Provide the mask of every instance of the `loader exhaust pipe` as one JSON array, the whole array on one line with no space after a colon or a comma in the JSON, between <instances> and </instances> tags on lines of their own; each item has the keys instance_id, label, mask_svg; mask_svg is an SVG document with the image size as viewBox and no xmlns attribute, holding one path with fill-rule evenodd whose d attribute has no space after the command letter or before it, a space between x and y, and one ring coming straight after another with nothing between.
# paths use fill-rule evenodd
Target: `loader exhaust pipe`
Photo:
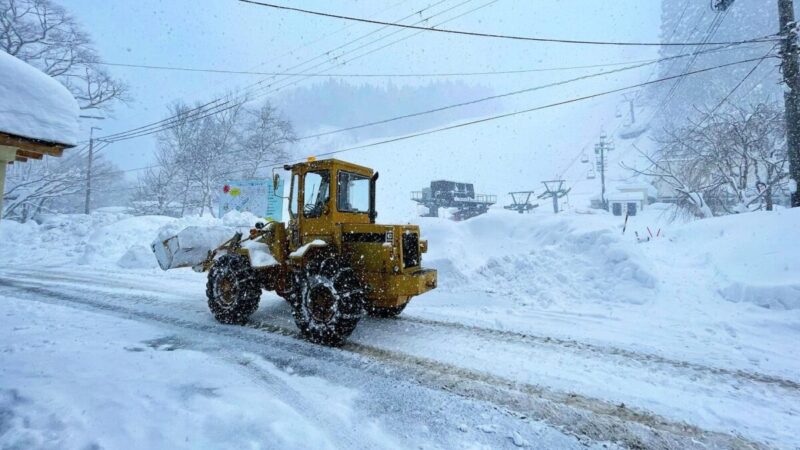
<instances>
[{"instance_id":1,"label":"loader exhaust pipe","mask_svg":"<svg viewBox=\"0 0 800 450\"><path fill-rule=\"evenodd\" d=\"M376 182L379 177L379 173L376 171L370 179L369 205L369 214L370 223L375 223L377 217L376 204Z\"/></svg>"}]
</instances>

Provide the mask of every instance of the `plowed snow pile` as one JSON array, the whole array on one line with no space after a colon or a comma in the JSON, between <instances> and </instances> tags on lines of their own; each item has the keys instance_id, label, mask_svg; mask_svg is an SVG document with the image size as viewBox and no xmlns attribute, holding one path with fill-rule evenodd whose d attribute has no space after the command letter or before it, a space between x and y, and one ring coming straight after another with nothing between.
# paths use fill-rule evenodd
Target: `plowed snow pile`
<instances>
[{"instance_id":1,"label":"plowed snow pile","mask_svg":"<svg viewBox=\"0 0 800 450\"><path fill-rule=\"evenodd\" d=\"M764 212L716 218L712 220L697 221L675 230L670 247L678 253L705 263L716 280L720 294L728 300L736 302L750 302L764 307L776 309L800 309L800 243L797 238L800 234L800 208L769 213ZM663 252L670 250L662 247Z\"/></svg>"},{"instance_id":2,"label":"plowed snow pile","mask_svg":"<svg viewBox=\"0 0 800 450\"><path fill-rule=\"evenodd\" d=\"M135 216L113 211L100 211L89 216L77 214L73 215L55 215L43 217L41 224L30 222L23 224L11 221L0 221L0 237L5 243L0 259L0 263L34 263L50 266L65 264L82 264L106 268L117 267L128 269L157 269L158 264L150 248L151 243L155 238L174 235L188 227L213 227L219 230L228 229L227 237L233 236L236 231L249 229L260 219L249 213L232 212L219 219L208 216L202 217L195 216L180 218L161 216Z\"/></svg>"},{"instance_id":3,"label":"plowed snow pile","mask_svg":"<svg viewBox=\"0 0 800 450\"><path fill-rule=\"evenodd\" d=\"M655 278L639 246L624 236L616 225L620 221L612 216L595 216L571 214L554 215L550 214L524 215L503 211L493 211L489 214L459 223L438 219L423 219L420 223L424 237L430 241L430 252L425 259L426 263L440 270L441 287L454 292L481 290L494 295L507 297L522 305L533 304L544 307L558 303L607 301L638 304L646 302L653 294ZM615 296L607 296L611 291L617 291Z\"/></svg>"},{"instance_id":4,"label":"plowed snow pile","mask_svg":"<svg viewBox=\"0 0 800 450\"><path fill-rule=\"evenodd\" d=\"M685 225L665 225L659 237L640 243L634 235L647 236L646 226L655 234L660 221L655 207L650 212L630 219L626 233L622 232L622 219L608 214L581 214L570 212L555 215L542 212L522 215L498 209L464 222L433 218L418 218L424 238L429 241L429 252L424 258L425 265L439 269L440 291L456 294L479 291L494 299L482 305L489 308L500 302L505 307L563 308L607 304L646 304L672 294L675 286L691 286L694 301L725 299L734 302L749 302L772 309L799 309L800 305L800 245L792 238L800 225L800 210L789 210L744 214L691 222ZM0 263L79 264L130 269L157 269L149 244L156 238L175 234L189 226L227 228L232 232L248 228L259 219L249 214L230 213L223 218L197 217L132 216L111 210L90 215L56 215L44 217L40 224L0 221L0 238L4 243Z\"/></svg>"}]
</instances>

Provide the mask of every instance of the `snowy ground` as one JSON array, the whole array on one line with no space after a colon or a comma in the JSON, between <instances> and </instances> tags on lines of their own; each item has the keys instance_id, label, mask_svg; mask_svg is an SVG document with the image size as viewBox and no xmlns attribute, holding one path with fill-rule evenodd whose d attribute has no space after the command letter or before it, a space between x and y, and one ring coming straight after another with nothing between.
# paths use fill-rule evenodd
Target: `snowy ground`
<instances>
[{"instance_id":1,"label":"snowy ground","mask_svg":"<svg viewBox=\"0 0 800 450\"><path fill-rule=\"evenodd\" d=\"M219 326L208 313L204 297L204 276L185 269L161 273L146 246L161 227L217 223L208 219L131 218L115 211L86 216L51 216L40 225L1 222L0 295L4 307L0 322L0 447L23 448L284 447L567 448L602 445L635 448L800 447L800 356L796 344L800 335L800 253L791 238L800 224L800 211L750 214L669 226L656 207L630 221L624 235L620 217L583 213L519 215L500 210L462 223L427 218L418 221L431 246L424 263L440 270L440 288L415 300L398 320L363 319L347 345L339 349L322 348L297 339L287 304L268 292L248 327ZM647 227L660 237L639 244L633 234L648 235ZM32 262L43 268L31 273Z\"/></svg>"}]
</instances>

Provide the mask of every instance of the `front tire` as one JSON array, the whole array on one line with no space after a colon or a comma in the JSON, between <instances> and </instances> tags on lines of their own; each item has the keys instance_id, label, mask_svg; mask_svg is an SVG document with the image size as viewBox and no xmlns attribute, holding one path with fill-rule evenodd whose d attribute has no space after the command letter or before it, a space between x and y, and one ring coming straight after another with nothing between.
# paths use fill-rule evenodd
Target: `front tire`
<instances>
[{"instance_id":1,"label":"front tire","mask_svg":"<svg viewBox=\"0 0 800 450\"><path fill-rule=\"evenodd\" d=\"M258 307L261 293L261 288L250 265L248 258L238 254L226 254L217 259L209 270L207 286L207 295L209 308L218 322L225 324L245 324Z\"/></svg>"},{"instance_id":2,"label":"front tire","mask_svg":"<svg viewBox=\"0 0 800 450\"><path fill-rule=\"evenodd\" d=\"M364 290L354 271L344 259L334 255L313 257L304 268L295 271L293 280L291 301L295 322L304 337L315 343L332 346L340 345L354 330L364 311Z\"/></svg>"}]
</instances>

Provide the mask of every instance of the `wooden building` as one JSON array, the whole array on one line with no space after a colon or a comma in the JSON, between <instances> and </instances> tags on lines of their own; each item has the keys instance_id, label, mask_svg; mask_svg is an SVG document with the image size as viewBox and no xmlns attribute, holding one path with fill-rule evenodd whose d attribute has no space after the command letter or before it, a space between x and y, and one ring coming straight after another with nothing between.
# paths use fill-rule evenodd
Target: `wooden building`
<instances>
[{"instance_id":1,"label":"wooden building","mask_svg":"<svg viewBox=\"0 0 800 450\"><path fill-rule=\"evenodd\" d=\"M0 189L5 193L5 177L7 165L26 162L31 159L41 159L45 156L61 157L65 149L76 146L78 131L79 108L76 101L69 91L57 81L22 61L4 52L0 52ZM2 196L0 196L0 217L2 214Z\"/></svg>"}]
</instances>

